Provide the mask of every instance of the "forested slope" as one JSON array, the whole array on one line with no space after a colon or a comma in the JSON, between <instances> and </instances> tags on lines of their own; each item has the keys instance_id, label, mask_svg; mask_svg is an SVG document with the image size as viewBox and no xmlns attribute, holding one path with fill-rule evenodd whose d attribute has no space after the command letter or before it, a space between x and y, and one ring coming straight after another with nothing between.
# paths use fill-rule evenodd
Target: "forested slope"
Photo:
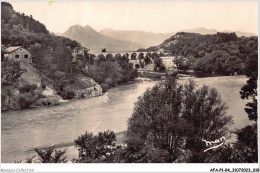
<instances>
[{"instance_id":1,"label":"forested slope","mask_svg":"<svg viewBox=\"0 0 260 173\"><path fill-rule=\"evenodd\" d=\"M258 37L239 37L234 33L219 33L211 35L203 35L194 33L190 33L180 32L166 40L161 44L157 46L151 47L147 49L141 51L159 51L159 50L174 54L175 55L181 55L189 59L190 67L197 71L202 71L210 73L217 73L223 75L228 75L236 73L241 74L245 74L245 64L248 59L256 54L257 54L258 46Z\"/></svg>"}]
</instances>

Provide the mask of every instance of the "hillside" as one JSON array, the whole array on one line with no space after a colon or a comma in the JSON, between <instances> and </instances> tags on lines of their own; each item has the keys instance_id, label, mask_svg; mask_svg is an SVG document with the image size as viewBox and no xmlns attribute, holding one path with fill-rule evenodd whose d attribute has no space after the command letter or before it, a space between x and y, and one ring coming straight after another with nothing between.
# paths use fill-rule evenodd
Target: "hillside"
<instances>
[{"instance_id":1,"label":"hillside","mask_svg":"<svg viewBox=\"0 0 260 173\"><path fill-rule=\"evenodd\" d=\"M42 80L39 74L40 72L30 64L24 62L20 62L20 66L22 69L26 69L26 72L21 75L21 77L27 84L31 85L36 84L39 88L41 84L41 80Z\"/></svg>"},{"instance_id":2,"label":"hillside","mask_svg":"<svg viewBox=\"0 0 260 173\"><path fill-rule=\"evenodd\" d=\"M38 21L37 21L31 16L27 16L23 13L21 13L21 14L14 11L12 5L6 2L1 2L1 23L2 25L6 24L11 25L20 25L25 29L28 31L37 33L41 33L48 34L49 32L43 24Z\"/></svg>"},{"instance_id":3,"label":"hillside","mask_svg":"<svg viewBox=\"0 0 260 173\"><path fill-rule=\"evenodd\" d=\"M101 52L102 48L106 48L106 50L111 52L124 51L133 51L141 47L141 45L139 44L124 40L120 40L115 38L109 37L97 32L91 27L87 25L88 26L83 27L78 25L74 25L69 28L66 32L62 34L62 36L75 40L82 44L82 46L86 47L92 51L97 51Z\"/></svg>"},{"instance_id":4,"label":"hillside","mask_svg":"<svg viewBox=\"0 0 260 173\"><path fill-rule=\"evenodd\" d=\"M204 35L193 33L180 32L174 35L157 46L151 47L147 49L143 49L139 51L161 51L174 54L172 55L181 55L188 58L190 67L191 68L197 71L202 71L208 73L217 73L222 75L239 74L244 74L245 64L249 61L251 57L257 56L258 45L257 41L259 37L239 37L234 33L219 33L211 35Z\"/></svg>"},{"instance_id":5,"label":"hillside","mask_svg":"<svg viewBox=\"0 0 260 173\"><path fill-rule=\"evenodd\" d=\"M80 43L61 36L56 36L52 34L46 29L45 25L33 19L33 16L27 16L14 11L12 5L6 2L1 2L1 13L2 17L1 28L1 40L2 50L1 54L3 55L4 49L10 46L22 46L32 53L32 65L28 62L24 63L10 59L4 59L2 55L1 71L1 78L2 86L1 95L3 99L2 102L2 110L19 109L29 108L33 104L37 103L37 105L50 105L50 99L41 94L51 88L55 90L54 95L51 99L56 99L54 104L58 104L57 100L56 93L64 99L82 98L87 97L101 95L102 93L102 88L92 79L83 74L81 70L84 66L84 63L81 67L79 64L72 64L72 50L75 48L81 48ZM77 71L77 73L71 73L71 71Z\"/></svg>"},{"instance_id":6,"label":"hillside","mask_svg":"<svg viewBox=\"0 0 260 173\"><path fill-rule=\"evenodd\" d=\"M164 41L164 40L168 38L173 34L171 33L157 33L147 32L139 30L135 31L127 30L116 30L108 29L108 28L100 31L101 34L118 39L136 43L140 45L139 49L140 48L146 48L157 45Z\"/></svg>"}]
</instances>

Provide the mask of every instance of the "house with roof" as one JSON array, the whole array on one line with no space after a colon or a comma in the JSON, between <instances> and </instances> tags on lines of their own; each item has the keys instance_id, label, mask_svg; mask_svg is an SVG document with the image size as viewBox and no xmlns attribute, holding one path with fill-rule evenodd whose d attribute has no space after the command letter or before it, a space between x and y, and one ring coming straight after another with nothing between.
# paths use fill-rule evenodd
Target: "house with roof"
<instances>
[{"instance_id":1,"label":"house with roof","mask_svg":"<svg viewBox=\"0 0 260 173\"><path fill-rule=\"evenodd\" d=\"M11 59L12 59L16 61L21 61L25 62L32 63L32 57L30 51L29 51L25 49L21 46L11 46L13 47L9 47L4 50L4 58Z\"/></svg>"}]
</instances>

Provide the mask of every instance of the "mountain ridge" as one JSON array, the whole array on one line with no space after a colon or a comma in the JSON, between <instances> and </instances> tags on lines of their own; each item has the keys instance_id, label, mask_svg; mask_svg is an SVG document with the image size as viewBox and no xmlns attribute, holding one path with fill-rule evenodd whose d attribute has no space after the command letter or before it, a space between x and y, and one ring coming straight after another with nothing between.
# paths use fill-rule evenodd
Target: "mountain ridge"
<instances>
[{"instance_id":1,"label":"mountain ridge","mask_svg":"<svg viewBox=\"0 0 260 173\"><path fill-rule=\"evenodd\" d=\"M79 25L73 25L65 32L61 35L63 36L79 42L85 47L93 51L100 51L100 53L103 48L106 48L108 52L109 51L132 51L137 49L142 46L141 45L127 41L115 39L116 38L109 37L102 34L93 29L91 26L87 25L83 27Z\"/></svg>"},{"instance_id":2,"label":"mountain ridge","mask_svg":"<svg viewBox=\"0 0 260 173\"><path fill-rule=\"evenodd\" d=\"M183 33L181 32L190 33L195 33L203 35L213 35L219 32L224 32L231 33L235 32L238 37L244 36L247 37L253 36L257 36L257 34L239 31L233 31L227 30L219 31L215 29L209 29L204 27L200 27L192 29L185 29L178 32L166 33L161 33L149 32L142 30L116 30L109 28L105 28L99 31L99 32L94 29L89 25L82 26L78 25L73 25L67 30L63 33L56 33L56 35L63 36L77 41L81 43L85 47L89 48L91 51L95 51L100 52L104 48L111 52L122 51L134 51L140 49L147 49L151 47L157 46L159 45L173 36L177 33Z\"/></svg>"},{"instance_id":3,"label":"mountain ridge","mask_svg":"<svg viewBox=\"0 0 260 173\"><path fill-rule=\"evenodd\" d=\"M149 32L141 30L116 30L108 28L106 28L99 31L101 34L115 38L120 40L124 40L132 42L134 42L141 45L142 48L148 48L148 47L157 45L163 41L164 40L170 37L173 33L159 33Z\"/></svg>"}]
</instances>

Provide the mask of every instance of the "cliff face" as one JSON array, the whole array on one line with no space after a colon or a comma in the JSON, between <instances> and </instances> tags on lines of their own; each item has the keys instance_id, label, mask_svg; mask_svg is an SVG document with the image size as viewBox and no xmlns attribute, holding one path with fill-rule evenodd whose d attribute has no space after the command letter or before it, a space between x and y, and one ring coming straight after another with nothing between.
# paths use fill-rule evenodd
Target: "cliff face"
<instances>
[{"instance_id":1,"label":"cliff face","mask_svg":"<svg viewBox=\"0 0 260 173\"><path fill-rule=\"evenodd\" d=\"M87 98L99 96L103 94L101 86L91 78L89 77L87 77L81 74L77 74L74 78L81 83L81 88L78 83L76 83L73 85L67 86L74 91L75 95L74 99Z\"/></svg>"}]
</instances>

